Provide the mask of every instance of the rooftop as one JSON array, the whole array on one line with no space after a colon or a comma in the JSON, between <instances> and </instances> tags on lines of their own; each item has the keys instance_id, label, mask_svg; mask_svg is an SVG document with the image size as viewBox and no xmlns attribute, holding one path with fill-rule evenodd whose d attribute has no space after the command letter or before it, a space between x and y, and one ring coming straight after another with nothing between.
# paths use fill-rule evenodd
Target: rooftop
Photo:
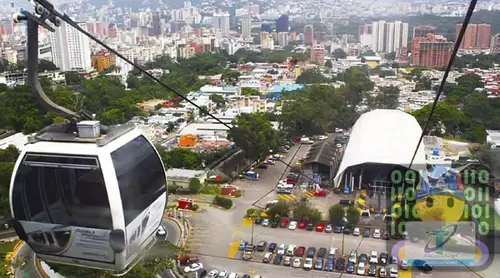
<instances>
[{"instance_id":1,"label":"rooftop","mask_svg":"<svg viewBox=\"0 0 500 278\"><path fill-rule=\"evenodd\" d=\"M187 169L171 168L166 171L167 180L187 180L193 178L197 178L205 174L207 172L200 170L191 170Z\"/></svg>"}]
</instances>

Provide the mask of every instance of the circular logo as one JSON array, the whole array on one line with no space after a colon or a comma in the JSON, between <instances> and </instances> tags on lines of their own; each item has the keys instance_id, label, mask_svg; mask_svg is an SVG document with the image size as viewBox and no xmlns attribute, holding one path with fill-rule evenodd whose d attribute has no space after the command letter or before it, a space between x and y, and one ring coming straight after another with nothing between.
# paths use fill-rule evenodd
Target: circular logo
<instances>
[{"instance_id":1,"label":"circular logo","mask_svg":"<svg viewBox=\"0 0 500 278\"><path fill-rule=\"evenodd\" d=\"M464 190L459 172L451 168L442 166L436 166L431 172L427 171L423 172L420 185L417 189L416 204L416 210L422 221L431 222L437 221L440 222L457 222L463 215L465 201L464 196Z\"/></svg>"}]
</instances>

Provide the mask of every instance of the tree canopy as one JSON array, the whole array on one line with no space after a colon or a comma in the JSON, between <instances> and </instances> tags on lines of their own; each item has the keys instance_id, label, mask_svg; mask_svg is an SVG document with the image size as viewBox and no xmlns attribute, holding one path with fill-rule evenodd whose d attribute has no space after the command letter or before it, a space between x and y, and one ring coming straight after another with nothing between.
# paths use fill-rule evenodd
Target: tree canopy
<instances>
[{"instance_id":1,"label":"tree canopy","mask_svg":"<svg viewBox=\"0 0 500 278\"><path fill-rule=\"evenodd\" d=\"M307 70L303 72L296 78L296 83L301 84L313 84L326 83L330 83L335 82L335 80L330 78L325 77L319 70Z\"/></svg>"},{"instance_id":2,"label":"tree canopy","mask_svg":"<svg viewBox=\"0 0 500 278\"><path fill-rule=\"evenodd\" d=\"M338 48L333 51L332 56L338 59L343 59L347 57L347 53L342 49L340 48Z\"/></svg>"},{"instance_id":3,"label":"tree canopy","mask_svg":"<svg viewBox=\"0 0 500 278\"><path fill-rule=\"evenodd\" d=\"M254 113L250 114L242 114L237 117L233 124L235 126L228 131L228 139L232 141L247 154L248 157L252 157L257 159L262 158L269 154L271 150L276 151L280 145L280 136L277 130L275 130L266 115L261 113Z\"/></svg>"}]
</instances>

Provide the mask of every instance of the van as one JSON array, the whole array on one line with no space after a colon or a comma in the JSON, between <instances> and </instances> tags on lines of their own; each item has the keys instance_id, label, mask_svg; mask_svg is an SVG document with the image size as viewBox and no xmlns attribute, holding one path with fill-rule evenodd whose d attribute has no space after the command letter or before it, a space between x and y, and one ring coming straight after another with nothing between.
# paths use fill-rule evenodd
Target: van
<instances>
[{"instance_id":1,"label":"van","mask_svg":"<svg viewBox=\"0 0 500 278\"><path fill-rule=\"evenodd\" d=\"M296 245L289 245L286 251L286 255L293 256L297 248L296 249Z\"/></svg>"}]
</instances>

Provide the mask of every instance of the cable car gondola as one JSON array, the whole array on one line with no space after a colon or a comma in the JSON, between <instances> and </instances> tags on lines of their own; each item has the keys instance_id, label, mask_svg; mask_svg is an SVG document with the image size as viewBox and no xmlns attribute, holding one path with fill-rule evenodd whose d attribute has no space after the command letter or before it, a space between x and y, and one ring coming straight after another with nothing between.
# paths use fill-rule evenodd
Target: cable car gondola
<instances>
[{"instance_id":1,"label":"cable car gondola","mask_svg":"<svg viewBox=\"0 0 500 278\"><path fill-rule=\"evenodd\" d=\"M33 91L46 108L70 119L68 123L54 124L28 138L28 143L22 151L15 165L10 184L10 202L14 227L20 239L26 242L42 261L52 262L113 271L117 275L126 273L155 242L155 233L161 223L166 202L166 175L161 158L151 142L133 125L122 125L110 129L93 120L81 121L77 118L85 116L58 106L48 99L41 88L38 78L38 28L40 17L25 12L28 20L28 75Z\"/></svg>"}]
</instances>

